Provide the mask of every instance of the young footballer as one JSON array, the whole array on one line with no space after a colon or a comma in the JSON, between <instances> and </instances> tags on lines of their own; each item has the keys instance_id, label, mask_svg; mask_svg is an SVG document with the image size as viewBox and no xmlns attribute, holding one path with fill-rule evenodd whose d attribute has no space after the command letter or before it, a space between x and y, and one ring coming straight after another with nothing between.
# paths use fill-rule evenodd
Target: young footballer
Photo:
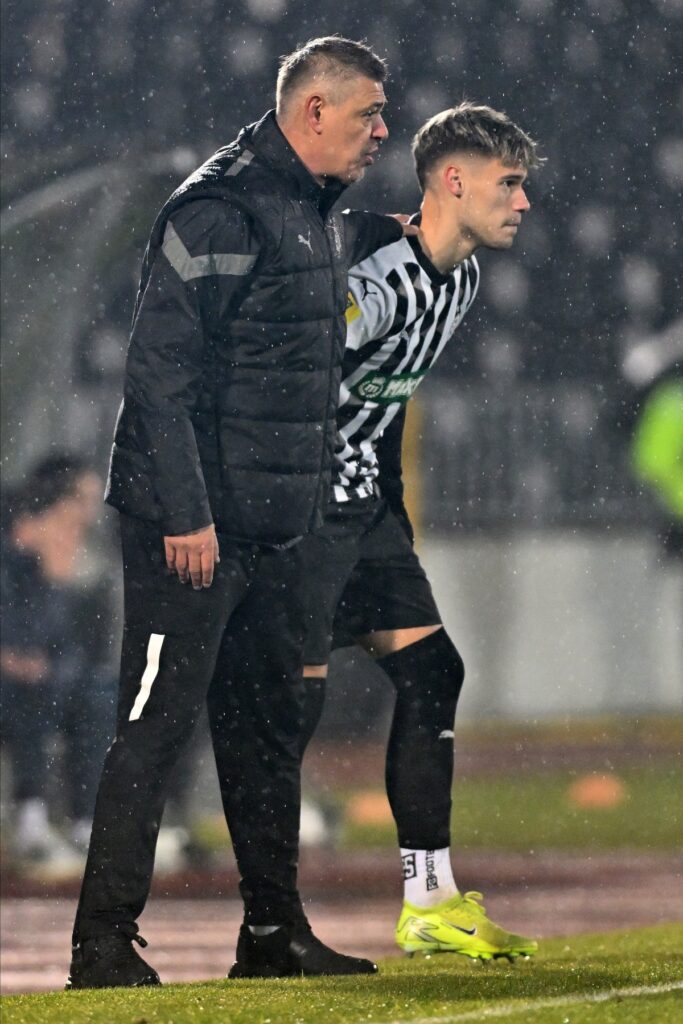
<instances>
[{"instance_id":1,"label":"young footballer","mask_svg":"<svg viewBox=\"0 0 683 1024\"><path fill-rule=\"evenodd\" d=\"M429 583L412 545L412 531L402 500L400 448L405 406L450 339L475 299L479 282L475 249L510 249L529 204L524 189L528 171L539 163L534 142L507 115L466 101L431 118L416 135L412 151L423 196L419 237L406 237L382 248L351 269L347 313L347 338L337 419L338 431L331 497L323 528L303 540L307 613L304 678L308 696L302 753L321 715L330 649L356 641L371 653L392 681L397 695L386 760L387 792L398 830L405 884L405 900L396 931L396 941L405 952L451 951L482 959L530 955L538 949L536 941L506 932L486 916L479 893L460 893L453 876L449 848L455 710L464 675L463 661L443 626ZM264 922L260 930L243 926L232 976L257 975L278 959L278 922ZM224 792L229 792L234 773L225 731L224 688L215 684L209 697L214 740Z\"/></svg>"}]
</instances>

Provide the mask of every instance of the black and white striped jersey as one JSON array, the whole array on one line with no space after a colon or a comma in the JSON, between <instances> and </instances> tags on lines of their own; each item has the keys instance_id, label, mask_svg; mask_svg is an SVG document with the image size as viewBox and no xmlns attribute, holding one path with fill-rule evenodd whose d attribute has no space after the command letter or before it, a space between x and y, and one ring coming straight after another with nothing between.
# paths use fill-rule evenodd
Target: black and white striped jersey
<instances>
[{"instance_id":1,"label":"black and white striped jersey","mask_svg":"<svg viewBox=\"0 0 683 1024\"><path fill-rule=\"evenodd\" d=\"M385 429L414 392L441 352L474 300L479 285L479 267L474 257L464 261L447 275L440 273L424 253L416 237L406 237L381 249L352 268L350 272L347 312L347 336L337 421L338 429L333 476L332 501L341 502L373 496L378 470L375 448Z\"/></svg>"}]
</instances>

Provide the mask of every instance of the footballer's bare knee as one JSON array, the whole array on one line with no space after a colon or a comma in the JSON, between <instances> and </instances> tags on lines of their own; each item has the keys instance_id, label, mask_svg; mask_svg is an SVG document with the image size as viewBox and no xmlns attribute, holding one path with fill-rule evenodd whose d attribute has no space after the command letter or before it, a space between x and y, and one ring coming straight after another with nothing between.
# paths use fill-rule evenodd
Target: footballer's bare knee
<instances>
[{"instance_id":1,"label":"footballer's bare knee","mask_svg":"<svg viewBox=\"0 0 683 1024\"><path fill-rule=\"evenodd\" d=\"M385 630L373 632L357 638L357 642L374 658L382 658L411 645L444 628L440 623L426 626L413 627L395 630Z\"/></svg>"},{"instance_id":2,"label":"footballer's bare knee","mask_svg":"<svg viewBox=\"0 0 683 1024\"><path fill-rule=\"evenodd\" d=\"M304 678L326 678L328 673L328 664L322 665L305 665L303 669L303 674Z\"/></svg>"}]
</instances>

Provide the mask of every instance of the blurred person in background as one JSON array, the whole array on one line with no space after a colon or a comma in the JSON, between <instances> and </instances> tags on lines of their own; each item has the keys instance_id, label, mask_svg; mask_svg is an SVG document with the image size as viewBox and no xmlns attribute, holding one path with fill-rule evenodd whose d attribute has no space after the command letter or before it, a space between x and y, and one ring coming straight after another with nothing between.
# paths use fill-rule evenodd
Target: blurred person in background
<instances>
[{"instance_id":1,"label":"blurred person in background","mask_svg":"<svg viewBox=\"0 0 683 1024\"><path fill-rule=\"evenodd\" d=\"M649 488L655 499L660 514L656 532L665 555L683 560L683 317L671 324L659 334L644 340L631 350L624 361L624 375L634 391L631 401L633 406L631 463L635 476Z\"/></svg>"},{"instance_id":2,"label":"blurred person in background","mask_svg":"<svg viewBox=\"0 0 683 1024\"><path fill-rule=\"evenodd\" d=\"M80 870L90 831L97 777L113 727L113 680L107 623L111 623L110 588L102 563L88 546L88 534L98 519L103 482L86 461L71 453L58 453L43 459L28 475L23 485L8 498L2 538L2 636L0 655L3 735L10 757L14 807L12 850L20 865L50 875ZM55 757L55 738L61 742L62 755Z\"/></svg>"},{"instance_id":3,"label":"blurred person in background","mask_svg":"<svg viewBox=\"0 0 683 1024\"><path fill-rule=\"evenodd\" d=\"M651 602L653 619L652 626L657 632L657 655L651 667L651 686L680 703L683 687L681 664L683 656L683 318L678 318L658 333L642 340L631 349L624 360L623 376L630 390L625 400L625 425L627 429L631 472L652 496L651 528L656 538L659 569Z\"/></svg>"},{"instance_id":4,"label":"blurred person in background","mask_svg":"<svg viewBox=\"0 0 683 1024\"><path fill-rule=\"evenodd\" d=\"M203 706L229 620L240 611L249 615L256 641L265 649L277 631L278 647L261 684L255 745L241 751L238 779L225 808L239 869L248 931L256 940L278 930L255 969L263 975L374 973L371 961L337 954L314 937L295 892L298 849L301 693L303 610L294 590L301 571L297 542L322 521L334 446L334 427L345 334L346 281L350 265L404 233L397 221L374 214L335 215L332 208L347 186L363 177L388 133L382 117L386 66L368 47L336 36L311 41L284 59L278 75L276 106L196 170L165 203L154 224L143 264L110 469L106 500L120 512L124 584L124 626L116 736L108 752L99 787L90 846L73 933L69 988L157 985L160 977L132 946L145 944L136 925L150 891L158 833L172 769L188 742ZM273 803L276 779L292 780L289 804ZM283 858L274 861L283 819L290 824Z\"/></svg>"},{"instance_id":5,"label":"blurred person in background","mask_svg":"<svg viewBox=\"0 0 683 1024\"><path fill-rule=\"evenodd\" d=\"M423 197L419 236L401 239L380 249L351 269L347 313L347 341L343 365L331 496L324 525L302 541L307 630L304 673L307 695L301 756L322 714L329 650L357 642L374 657L394 685L396 700L387 755L387 792L397 826L404 878L404 902L395 941L407 952L455 952L481 959L530 955L538 949L536 941L507 932L487 918L478 893L460 893L453 878L450 854L450 826L455 708L464 676L463 660L443 627L431 588L413 546L413 531L402 499L401 442L406 404L437 359L475 299L479 282L476 249L510 249L529 204L524 189L528 171L540 163L535 142L503 113L466 101L431 118L414 137L413 154ZM259 672L265 679L271 669L255 644L250 621L238 615L229 628L237 649L219 667L208 700L222 793L227 805L239 780L239 746L254 743L248 720L236 731L233 703L240 700L240 681L231 670L246 649L252 672L241 680L242 690L253 688ZM249 976L253 938L243 927L231 976ZM287 804L287 779L279 779L281 803Z\"/></svg>"}]
</instances>

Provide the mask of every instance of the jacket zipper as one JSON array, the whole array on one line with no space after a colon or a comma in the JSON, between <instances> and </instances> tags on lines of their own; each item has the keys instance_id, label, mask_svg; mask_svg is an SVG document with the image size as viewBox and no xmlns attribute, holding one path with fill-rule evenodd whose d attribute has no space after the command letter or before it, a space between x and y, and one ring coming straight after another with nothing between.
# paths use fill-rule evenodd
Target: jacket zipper
<instances>
[{"instance_id":1,"label":"jacket zipper","mask_svg":"<svg viewBox=\"0 0 683 1024\"><path fill-rule=\"evenodd\" d=\"M318 486L315 497L314 505L311 515L310 525L312 526L323 483L322 472L326 447L327 428L330 416L330 398L336 346L336 335L335 331L336 317L332 319L332 332L328 370L328 395L322 432L322 442ZM330 265L332 277L334 303L336 304L338 293L335 252L337 247L333 245L330 235L334 233L334 229L330 222L327 218L322 218L324 235L331 261Z\"/></svg>"}]
</instances>

